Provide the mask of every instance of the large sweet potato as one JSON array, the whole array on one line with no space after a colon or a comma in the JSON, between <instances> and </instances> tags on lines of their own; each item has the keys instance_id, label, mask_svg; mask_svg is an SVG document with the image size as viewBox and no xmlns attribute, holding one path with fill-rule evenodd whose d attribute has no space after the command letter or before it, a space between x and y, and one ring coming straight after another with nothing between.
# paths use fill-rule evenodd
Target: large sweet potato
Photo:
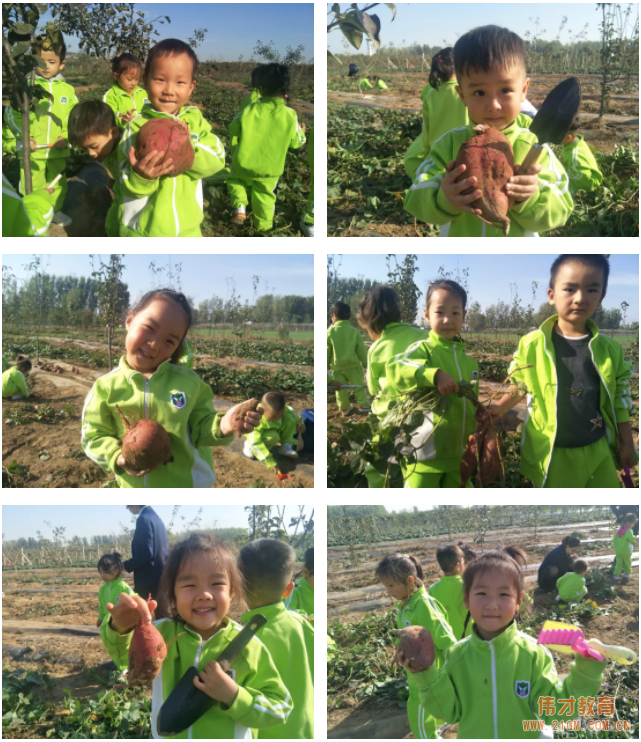
<instances>
[{"instance_id":1,"label":"large sweet potato","mask_svg":"<svg viewBox=\"0 0 641 742\"><path fill-rule=\"evenodd\" d=\"M426 670L433 664L435 657L435 652L433 639L429 631L421 626L411 626L397 631L399 639L399 648L403 653L406 659L409 659L413 668L417 670Z\"/></svg>"},{"instance_id":2,"label":"large sweet potato","mask_svg":"<svg viewBox=\"0 0 641 742\"><path fill-rule=\"evenodd\" d=\"M164 154L158 164L163 164L165 159L171 157L173 165L170 177L175 177L189 170L194 165L195 153L191 143L188 126L174 119L158 118L150 120L141 127L136 137L136 156L138 160L142 159L145 155L154 150Z\"/></svg>"},{"instance_id":3,"label":"large sweet potato","mask_svg":"<svg viewBox=\"0 0 641 742\"><path fill-rule=\"evenodd\" d=\"M160 672L162 665L167 653L167 648L163 637L152 623L144 624L141 618L135 628L129 649L128 678L127 678L129 686L146 685L152 683Z\"/></svg>"},{"instance_id":4,"label":"large sweet potato","mask_svg":"<svg viewBox=\"0 0 641 742\"><path fill-rule=\"evenodd\" d=\"M170 437L161 424L151 420L142 419L132 426L117 405L115 405L127 430L122 446L122 454L128 468L138 471L153 470L161 465L173 461L172 448Z\"/></svg>"},{"instance_id":5,"label":"large sweet potato","mask_svg":"<svg viewBox=\"0 0 641 742\"><path fill-rule=\"evenodd\" d=\"M483 444L481 449L480 462L480 471L481 481L483 485L491 484L499 475L500 469L499 443L496 431L489 429L483 434Z\"/></svg>"},{"instance_id":6,"label":"large sweet potato","mask_svg":"<svg viewBox=\"0 0 641 742\"><path fill-rule=\"evenodd\" d=\"M456 167L464 163L467 169L457 178L457 182L473 176L477 178L477 184L462 192L465 196L477 189L482 192L482 196L469 204L472 208L480 209L482 213L480 217L483 221L501 229L506 236L508 234L510 223L507 213L513 204L513 199L507 197L506 186L508 181L514 174L514 157L510 142L501 132L488 126L478 125L473 127L475 135L463 143L458 153L455 163Z\"/></svg>"}]
</instances>

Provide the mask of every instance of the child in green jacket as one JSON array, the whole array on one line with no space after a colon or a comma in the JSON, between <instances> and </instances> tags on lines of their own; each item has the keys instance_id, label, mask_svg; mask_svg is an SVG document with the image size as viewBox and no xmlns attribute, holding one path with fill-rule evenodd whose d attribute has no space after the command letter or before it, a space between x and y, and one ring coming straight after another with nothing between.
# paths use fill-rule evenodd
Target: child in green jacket
<instances>
[{"instance_id":1,"label":"child in green jacket","mask_svg":"<svg viewBox=\"0 0 641 742\"><path fill-rule=\"evenodd\" d=\"M299 125L295 111L286 106L290 81L289 71L286 65L273 63L261 66L259 73L259 87L261 98L241 111L232 121L229 128L230 137L238 139L238 146L233 153L231 175L226 181L233 209L232 225L242 225L245 221L248 202L247 189L251 187L251 200L254 217L254 227L258 232L272 229L275 211L277 183L284 171L285 161L288 150L300 148L306 141L303 128Z\"/></svg>"},{"instance_id":2,"label":"child in green jacket","mask_svg":"<svg viewBox=\"0 0 641 742\"><path fill-rule=\"evenodd\" d=\"M60 173L62 176L55 186L53 195L54 211L53 222L64 227L71 225L72 220L61 211L67 191L67 181L65 175L66 160L70 155L67 137L67 123L71 111L78 102L74 88L65 81L61 73L66 63L66 46L61 34L62 47L58 53L52 47L46 51L42 48L47 38L43 36L38 37L38 55L47 68L36 67L35 84L44 89L52 98L41 98L40 105L56 116L60 121L60 126L49 116L31 111L29 116L32 182L32 191L46 188ZM20 163L20 194L25 194L22 152L22 118L20 113L9 106L7 113L8 123L17 141L17 152Z\"/></svg>"},{"instance_id":3,"label":"child in green jacket","mask_svg":"<svg viewBox=\"0 0 641 742\"><path fill-rule=\"evenodd\" d=\"M635 539L633 528L638 518L632 513L630 513L625 516L623 523L614 536L613 543L616 557L615 562L614 579L619 580L622 574L624 580L630 579L631 571L631 556L633 552Z\"/></svg>"},{"instance_id":4,"label":"child in green jacket","mask_svg":"<svg viewBox=\"0 0 641 742\"><path fill-rule=\"evenodd\" d=\"M568 572L562 576L557 580L556 585L558 592L557 601L574 602L580 602L588 592L585 581L585 576L588 571L588 564L583 560L576 560L573 565L573 571Z\"/></svg>"},{"instance_id":5,"label":"child in green jacket","mask_svg":"<svg viewBox=\"0 0 641 742\"><path fill-rule=\"evenodd\" d=\"M574 118L567 134L562 143L561 158L569 178L571 194L575 194L579 190L594 191L601 183L603 178L593 153L582 135L576 133L580 127L578 113Z\"/></svg>"},{"instance_id":6,"label":"child in green jacket","mask_svg":"<svg viewBox=\"0 0 641 742\"><path fill-rule=\"evenodd\" d=\"M397 626L399 630L412 626L421 626L430 632L434 641L436 667L442 667L445 651L455 643L456 639L448 622L442 604L426 592L423 583L423 571L418 561L412 556L393 553L383 558L376 569L376 576L392 598L400 601L397 605ZM410 728L416 738L437 738L437 716L433 716L419 701L417 686L413 675L408 670L407 677L409 692L407 707Z\"/></svg>"},{"instance_id":7,"label":"child in green jacket","mask_svg":"<svg viewBox=\"0 0 641 742\"><path fill-rule=\"evenodd\" d=\"M107 604L117 605L120 594L135 595L134 591L122 578L124 567L119 553L115 552L111 554L106 554L101 557L98 563L98 572L103 582L99 590L99 616L96 624L98 629L109 616ZM126 676L128 668L128 662L126 657L122 657L118 669L122 674L122 679Z\"/></svg>"},{"instance_id":8,"label":"child in green jacket","mask_svg":"<svg viewBox=\"0 0 641 742\"><path fill-rule=\"evenodd\" d=\"M5 398L17 399L28 398L30 394L26 384L26 380L24 374L29 373L32 367L31 361L27 359L23 359L16 362L15 366L9 366L6 370L2 372L2 397Z\"/></svg>"},{"instance_id":9,"label":"child in green jacket","mask_svg":"<svg viewBox=\"0 0 641 742\"><path fill-rule=\"evenodd\" d=\"M385 373L390 384L401 392L422 388L435 388L444 397L449 396L451 404L441 417L435 411L425 415L424 422L412 433L411 442L416 462L405 460L402 464L405 486L410 488L441 487L452 488L461 486L460 467L468 439L476 427L475 409L471 401L464 396L456 396L459 391L459 381L474 384L474 392L478 395L478 362L465 353L465 345L460 336L466 313L467 293L458 283L448 280L439 280L429 285L426 301L425 317L431 326L429 337L410 346L387 362Z\"/></svg>"},{"instance_id":10,"label":"child in green jacket","mask_svg":"<svg viewBox=\"0 0 641 742\"><path fill-rule=\"evenodd\" d=\"M202 237L201 224L204 218L202 179L212 176L224 167L224 147L196 106L187 104L195 87L199 61L190 45L176 39L166 39L155 45L147 57L143 77L149 100L140 114L128 123L118 149L119 176L124 204L120 233L120 237ZM181 122L188 128L195 156L192 168L172 178L173 164L169 158L160 164L163 154L150 152L140 160L136 160L135 147L138 132L147 121L160 118Z\"/></svg>"},{"instance_id":11,"label":"child in green jacket","mask_svg":"<svg viewBox=\"0 0 641 742\"><path fill-rule=\"evenodd\" d=\"M306 237L314 237L314 129L311 127L307 142L307 161L310 171L310 194L308 198L307 206L302 215L300 226L301 230Z\"/></svg>"},{"instance_id":12,"label":"child in green jacket","mask_svg":"<svg viewBox=\"0 0 641 742\"><path fill-rule=\"evenodd\" d=\"M313 620L314 612L314 548L312 547L305 551L304 567L301 572L302 576L295 584L290 594L283 599L287 610L299 612Z\"/></svg>"},{"instance_id":13,"label":"child in green jacket","mask_svg":"<svg viewBox=\"0 0 641 742\"><path fill-rule=\"evenodd\" d=\"M579 713L581 697L595 697L600 689L605 663L576 654L574 663L569 666L569 674L562 683L558 677L550 651L531 636L519 631L515 620L523 600L525 585L522 569L527 557L520 548L506 547L485 552L468 566L463 575L465 604L474 623L471 635L451 646L445 653L445 662L440 669L435 661L428 670L417 667L398 648L396 658L412 675L420 702L426 710L452 724L458 723L458 739L487 738L518 739L554 738L551 728L537 726L539 718L545 723L576 718ZM575 699L570 708L562 699ZM524 722L531 722L531 727L525 728Z\"/></svg>"},{"instance_id":14,"label":"child in green jacket","mask_svg":"<svg viewBox=\"0 0 641 742\"><path fill-rule=\"evenodd\" d=\"M258 739L314 739L314 629L311 623L302 616L288 610L282 601L282 597L289 595L294 587L292 577L296 555L294 549L287 543L269 538L263 538L251 542L241 549L238 560L244 583L244 597L249 610L240 617L244 624L250 623L254 615L261 614L267 618L267 624L257 632L257 636L268 650L285 686L291 695L292 710L284 726L276 726L258 730Z\"/></svg>"},{"instance_id":15,"label":"child in green jacket","mask_svg":"<svg viewBox=\"0 0 641 742\"><path fill-rule=\"evenodd\" d=\"M428 594L436 599L443 607L446 617L455 637L458 641L464 637L464 626L467 613L463 598L463 584L461 576L465 568L465 554L458 545L450 545L437 548L436 557L443 574L439 581L429 587Z\"/></svg>"},{"instance_id":16,"label":"child in green jacket","mask_svg":"<svg viewBox=\"0 0 641 742\"><path fill-rule=\"evenodd\" d=\"M211 446L228 445L232 441L236 423L237 404L224 415L215 413L212 389L195 372L176 363L182 352L182 342L191 324L191 310L184 294L167 289L149 291L129 312L126 322L127 333L125 341L126 355L121 357L119 366L97 380L86 398L82 415L82 447L88 457L107 471L114 472L120 487L213 487L215 483ZM140 419L152 419L164 427L171 441L172 460L155 468L138 470L126 463L121 451L121 443L127 431L116 404L132 426ZM250 433L259 423L262 413L258 412L248 412L240 432Z\"/></svg>"},{"instance_id":17,"label":"child in green jacket","mask_svg":"<svg viewBox=\"0 0 641 742\"><path fill-rule=\"evenodd\" d=\"M23 197L16 190L3 173L2 178L2 191L3 195L2 204L2 234L6 237L42 237L46 236L54 214L54 188L40 188Z\"/></svg>"},{"instance_id":18,"label":"child in green jacket","mask_svg":"<svg viewBox=\"0 0 641 742\"><path fill-rule=\"evenodd\" d=\"M552 264L548 300L559 312L545 321L539 329L523 337L510 367L512 383L522 382L527 389L527 409L523 430L521 453L521 473L532 481L536 487L620 488L616 460L620 467L637 465L638 457L632 437L630 413L633 407L629 381L633 374L632 364L624 359L621 343L599 333L597 325L590 319L605 297L609 274L609 261L602 255L565 254L558 257ZM494 420L513 408L524 396L517 394L504 396L487 407Z\"/></svg>"},{"instance_id":19,"label":"child in green jacket","mask_svg":"<svg viewBox=\"0 0 641 742\"><path fill-rule=\"evenodd\" d=\"M162 705L187 671L196 667L195 687L218 702L173 739L218 739L257 738L259 730L277 726L282 729L292 711L292 701L267 648L260 639L253 637L233 663L227 674L216 660L243 628L228 616L232 602L242 596L242 581L234 554L223 542L208 534L193 534L173 547L163 572L160 585L161 599L171 615L154 623L167 645L167 654L160 673L152 683L151 736L159 739L158 715ZM125 663L134 628L138 622L151 623L150 612L156 609L156 601L146 602L142 597L121 594L117 605L106 604L111 617L100 626L104 646L117 665Z\"/></svg>"},{"instance_id":20,"label":"child in green jacket","mask_svg":"<svg viewBox=\"0 0 641 742\"><path fill-rule=\"evenodd\" d=\"M327 368L332 370L333 381L337 381L343 384L358 385L354 392L357 403L356 409L366 411L370 409L366 393L364 376L362 367L367 367L367 355L362 336L358 329L350 325L351 307L342 301L337 301L332 306L330 312L332 325L327 332ZM354 411L354 407L350 403L347 390L341 389L336 390L336 400L342 416L346 417Z\"/></svg>"},{"instance_id":21,"label":"child in green jacket","mask_svg":"<svg viewBox=\"0 0 641 742\"><path fill-rule=\"evenodd\" d=\"M499 130L508 138L514 152L515 174L505 188L513 202L508 212L510 237L537 236L539 231L548 231L565 224L571 213L573 205L567 175L550 148L546 146L537 164L522 174L519 165L537 140L534 134L519 124L520 103L526 98L529 80L526 76L525 49L522 40L514 33L496 26L482 26L462 35L454 47L455 70L458 82L456 89L468 111L471 126L454 128L432 142L429 157L417 171L415 179L405 199L405 209L426 223L441 225L440 236L458 237L505 237L503 226L490 225L480 219L481 211L470 204L482 195L481 190L472 188L478 183L474 177L456 180L464 171L465 165L453 166L462 143L476 135L471 125L481 125ZM467 196L462 193L468 189L473 189Z\"/></svg>"},{"instance_id":22,"label":"child in green jacket","mask_svg":"<svg viewBox=\"0 0 641 742\"><path fill-rule=\"evenodd\" d=\"M142 112L143 106L149 102L147 93L139 84L142 67L139 59L128 51L114 58L111 63L114 82L112 88L104 95L103 100L114 112L118 128L124 130L127 124Z\"/></svg>"}]
</instances>

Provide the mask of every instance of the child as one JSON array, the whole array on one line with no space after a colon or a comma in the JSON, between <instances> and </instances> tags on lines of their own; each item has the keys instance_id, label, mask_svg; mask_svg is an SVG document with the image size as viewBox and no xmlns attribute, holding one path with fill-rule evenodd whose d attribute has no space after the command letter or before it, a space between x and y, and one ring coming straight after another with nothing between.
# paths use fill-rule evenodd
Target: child
<instances>
[{"instance_id":1,"label":"child","mask_svg":"<svg viewBox=\"0 0 641 742\"><path fill-rule=\"evenodd\" d=\"M558 257L552 265L548 296L550 304L556 306L558 313L545 321L539 329L521 338L510 369L512 382L524 382L528 392L528 412L524 426L521 453L521 473L532 481L536 487L573 487L577 488L620 487L615 460L617 456L620 468L637 465L638 457L633 441L629 413L633 408L629 382L633 372L631 363L625 360L621 344L599 333L597 325L590 319L606 295L609 272L609 261L602 255L565 254ZM502 416L523 397L506 395L487 408L492 417Z\"/></svg>"},{"instance_id":2,"label":"child","mask_svg":"<svg viewBox=\"0 0 641 742\"><path fill-rule=\"evenodd\" d=\"M233 119L229 129L230 138L237 137L239 143L232 155L231 176L226 180L234 213L231 221L231 225L242 225L245 221L248 202L247 189L251 187L251 200L254 217L254 228L258 231L266 231L272 228L275 213L276 191L278 180L284 171L285 160L288 149L298 149L306 142L304 131L298 123L296 112L285 105L289 91L290 77L287 65L272 63L262 66L259 77L261 98L243 110Z\"/></svg>"},{"instance_id":3,"label":"child","mask_svg":"<svg viewBox=\"0 0 641 742\"><path fill-rule=\"evenodd\" d=\"M303 213L300 224L301 230L306 237L314 237L314 130L312 126L309 134L307 146L307 160L310 171L310 194L308 198L307 208Z\"/></svg>"},{"instance_id":4,"label":"child","mask_svg":"<svg viewBox=\"0 0 641 742\"><path fill-rule=\"evenodd\" d=\"M291 699L264 644L254 636L233 663L227 674L215 660L238 634L242 627L227 616L232 602L242 594L242 580L233 554L223 542L207 534L193 534L172 549L161 579L161 598L169 608L171 617L157 621L155 625L168 646L161 672L153 682L151 720L152 738L158 738L158 715L160 708L188 669L196 667L199 674L194 679L194 686L219 702L214 705L177 738L207 739L256 738L257 730L284 724L292 710ZM121 594L118 605L106 605L111 617L100 626L104 646L117 665L126 660L133 629L139 620L149 624L157 602L152 600L149 608L143 597Z\"/></svg>"},{"instance_id":5,"label":"child","mask_svg":"<svg viewBox=\"0 0 641 742\"><path fill-rule=\"evenodd\" d=\"M580 710L579 697L597 696L601 685L604 663L575 654L575 663L569 665L570 672L563 682L558 678L550 650L536 643L536 639L518 630L515 618L523 599L524 585L522 566L526 563L525 554L520 548L507 547L486 552L465 569L463 576L465 604L474 623L471 635L448 649L443 667L439 669L436 662L426 671L417 671L399 649L396 658L411 672L418 691L418 699L428 712L442 717L450 724L458 723L458 739L483 738L553 738L552 730L545 726L543 733L536 723L540 716L539 699L553 700L551 716L544 716L544 721L576 718ZM569 709L560 700L574 697L575 701ZM532 731L524 731L524 723L532 720ZM561 711L562 717L553 711Z\"/></svg>"},{"instance_id":6,"label":"child","mask_svg":"<svg viewBox=\"0 0 641 742\"><path fill-rule=\"evenodd\" d=\"M46 70L36 66L35 83L53 98L41 98L40 105L61 120L61 127L49 115L42 115L31 111L29 116L31 157L32 185L33 191L46 188L61 172L62 176L54 188L53 198L54 210L53 222L64 227L69 226L73 221L61 211L67 191L67 181L64 173L67 159L70 155L67 139L67 123L71 111L78 102L74 88L66 82L60 72L66 65L66 47L62 34L58 32L62 45L58 54L52 47L46 51L42 47L47 40L46 36L38 36L38 56L46 66ZM22 157L22 119L20 113L10 107L7 113L9 125L17 141L17 152L20 162L20 194L25 195L24 176L24 169Z\"/></svg>"},{"instance_id":7,"label":"child","mask_svg":"<svg viewBox=\"0 0 641 742\"><path fill-rule=\"evenodd\" d=\"M478 362L465 354L465 345L459 334L465 321L467 294L459 284L450 280L439 280L429 285L424 313L431 327L428 338L412 345L388 361L385 372L391 386L401 392L419 388L436 388L444 397L448 396L452 403L441 417L435 412L426 415L423 424L412 433L412 444L416 449L416 463L402 462L405 486L409 488L452 488L461 486L460 465L468 439L475 429L475 409L471 401L463 396L456 396L459 390L458 382L468 382L474 384L474 392L478 395Z\"/></svg>"},{"instance_id":8,"label":"child","mask_svg":"<svg viewBox=\"0 0 641 742\"><path fill-rule=\"evenodd\" d=\"M54 188L39 188L27 196L21 197L3 173L2 178L2 236L31 237L41 237L46 236L54 214L53 206L54 196Z\"/></svg>"},{"instance_id":9,"label":"child","mask_svg":"<svg viewBox=\"0 0 641 742\"><path fill-rule=\"evenodd\" d=\"M130 53L126 52L113 59L111 63L114 82L112 88L104 95L103 100L114 112L118 128L124 130L127 124L142 112L143 106L149 102L147 92L138 85L142 69L139 59Z\"/></svg>"},{"instance_id":10,"label":"child","mask_svg":"<svg viewBox=\"0 0 641 742\"><path fill-rule=\"evenodd\" d=\"M301 616L286 609L281 599L290 594L294 587L292 576L295 560L295 552L289 544L270 538L263 538L251 542L242 548L239 554L239 566L244 582L244 596L249 610L241 616L241 620L246 626L257 613L267 617L267 624L256 633L269 652L285 686L290 692L293 709L284 726L277 726L259 730L258 738L298 739L314 739L314 630L311 623Z\"/></svg>"},{"instance_id":11,"label":"child","mask_svg":"<svg viewBox=\"0 0 641 742\"><path fill-rule=\"evenodd\" d=\"M514 200L508 214L511 221L509 237L537 236L537 231L547 231L565 224L573 207L565 171L549 147L545 147L540 160L525 173L521 173L519 164L537 140L535 135L518 124L521 101L526 97L529 81L526 76L525 49L522 40L514 33L496 26L483 26L464 34L454 46L455 73L459 84L456 89L468 111L471 124L479 124L502 131L514 149L515 174L507 185L507 194ZM483 194L478 188L464 196L463 191L476 185L476 178L464 178L459 182L454 182L465 170L465 165L454 166L461 145L475 135L471 126L454 128L432 143L429 158L417 171L415 180L405 199L405 209L426 223L442 225L440 236L486 237L505 236L502 230L477 218L481 211L469 205Z\"/></svg>"},{"instance_id":12,"label":"child","mask_svg":"<svg viewBox=\"0 0 641 742\"><path fill-rule=\"evenodd\" d=\"M558 592L557 601L574 602L580 602L587 593L587 588L585 582L585 576L588 570L588 564L583 560L576 560L573 565L573 571L566 573L558 579L556 585Z\"/></svg>"},{"instance_id":13,"label":"child","mask_svg":"<svg viewBox=\"0 0 641 742\"><path fill-rule=\"evenodd\" d=\"M464 552L456 544L437 548L436 557L443 574L439 581L433 584L428 590L429 595L436 599L443 606L445 615L455 637L458 641L464 637L464 625L467 612L463 600L463 585L461 576L465 568L465 559Z\"/></svg>"},{"instance_id":14,"label":"child","mask_svg":"<svg viewBox=\"0 0 641 742\"><path fill-rule=\"evenodd\" d=\"M305 614L313 621L314 611L314 548L312 547L305 551L304 566L302 570L302 576L289 595L285 597L284 602L287 609Z\"/></svg>"},{"instance_id":15,"label":"child","mask_svg":"<svg viewBox=\"0 0 641 742\"><path fill-rule=\"evenodd\" d=\"M29 373L32 367L31 361L27 359L17 360L15 366L8 367L2 374L2 397L17 400L17 399L28 398L30 394L26 384L25 373Z\"/></svg>"},{"instance_id":16,"label":"child","mask_svg":"<svg viewBox=\"0 0 641 742\"><path fill-rule=\"evenodd\" d=\"M468 566L470 562L477 558L477 552L467 544L465 542L459 541L458 544L459 548L462 550L464 557L464 567Z\"/></svg>"},{"instance_id":17,"label":"child","mask_svg":"<svg viewBox=\"0 0 641 742\"><path fill-rule=\"evenodd\" d=\"M580 540L577 536L567 535L562 540L561 544L548 552L539 566L538 573L538 582L539 586L543 591L548 592L554 590L558 579L567 573L572 571L575 558L573 551L582 545Z\"/></svg>"},{"instance_id":18,"label":"child","mask_svg":"<svg viewBox=\"0 0 641 742\"><path fill-rule=\"evenodd\" d=\"M115 552L112 554L106 554L101 557L98 563L98 572L104 584L99 588L99 616L96 627L100 627L104 620L108 618L109 613L107 609L107 603L117 604L119 595L124 592L130 595L135 595L134 591L122 578L122 574L125 570L119 553Z\"/></svg>"},{"instance_id":19,"label":"child","mask_svg":"<svg viewBox=\"0 0 641 742\"><path fill-rule=\"evenodd\" d=\"M118 125L113 111L107 103L95 100L87 100L79 103L70 114L68 127L70 143L86 150L89 156L102 162L114 179L114 198L106 216L105 229L107 236L118 237L124 207L121 187L118 175L118 146L122 133Z\"/></svg>"},{"instance_id":20,"label":"child","mask_svg":"<svg viewBox=\"0 0 641 742\"><path fill-rule=\"evenodd\" d=\"M456 640L440 603L426 592L423 583L423 570L415 557L394 553L383 558L376 569L376 576L393 598L400 601L397 605L397 626L398 630L413 626L421 626L430 631L434 639L435 657L435 666L442 667L444 653ZM407 702L407 711L411 730L416 738L437 738L437 719L426 711L418 698L418 689L412 674L407 672L409 695Z\"/></svg>"},{"instance_id":21,"label":"child","mask_svg":"<svg viewBox=\"0 0 641 742\"><path fill-rule=\"evenodd\" d=\"M635 540L633 529L637 521L636 517L633 513L629 513L624 517L623 525L619 528L614 536L614 547L616 558L615 562L614 579L619 580L622 573L624 581L630 578L631 572L631 556L633 551Z\"/></svg>"},{"instance_id":22,"label":"child","mask_svg":"<svg viewBox=\"0 0 641 742\"><path fill-rule=\"evenodd\" d=\"M356 409L363 411L370 411L365 388L365 381L362 367L367 367L367 354L361 333L350 324L351 308L345 302L337 301L332 306L330 312L332 325L327 332L327 367L332 369L333 381L337 381L343 384L354 384L359 386L354 391L357 403ZM336 390L336 400L342 416L346 417L354 411L354 407L350 404L348 392L341 388Z\"/></svg>"},{"instance_id":23,"label":"child","mask_svg":"<svg viewBox=\"0 0 641 742\"><path fill-rule=\"evenodd\" d=\"M298 430L302 423L292 408L287 405L283 394L276 391L271 391L262 396L261 405L263 416L255 430L246 435L243 453L249 459L256 459L264 463L269 468L274 468L279 480L291 479L290 475L282 473L277 467L277 463L270 450L278 446L277 453L288 458L294 459L298 458L298 452L292 448L292 444L298 448L299 443L296 437Z\"/></svg>"},{"instance_id":24,"label":"child","mask_svg":"<svg viewBox=\"0 0 641 742\"><path fill-rule=\"evenodd\" d=\"M368 90L373 88L373 86L370 82L370 78L366 77L359 80L358 85L359 89L362 91Z\"/></svg>"},{"instance_id":25,"label":"child","mask_svg":"<svg viewBox=\"0 0 641 742\"><path fill-rule=\"evenodd\" d=\"M120 237L137 236L200 237L203 218L203 195L202 180L216 173L224 167L225 149L196 106L188 105L189 98L195 87L199 62L192 48L180 40L166 39L155 45L147 57L143 77L149 100L140 114L128 123L118 150L119 174L124 202L123 219L120 228ZM174 177L169 176L174 166L169 158L160 166L161 153L150 152L140 160L136 160L135 149L137 133L146 122L157 118L179 121L188 127L195 154L194 165L187 171Z\"/></svg>"},{"instance_id":26,"label":"child","mask_svg":"<svg viewBox=\"0 0 641 742\"><path fill-rule=\"evenodd\" d=\"M239 115L247 107L260 99L261 95L259 87L260 85L260 76L264 65L260 65L251 72L251 88L250 93L242 98L239 107ZM237 136L231 136L231 147L232 155L239 141Z\"/></svg>"},{"instance_id":27,"label":"child","mask_svg":"<svg viewBox=\"0 0 641 742\"><path fill-rule=\"evenodd\" d=\"M227 445L232 442L237 404L223 416L215 412L211 387L200 379L195 372L175 364L181 352L182 344L191 322L191 310L184 294L168 289L159 289L147 292L130 311L126 321L126 355L121 357L119 366L96 381L86 399L82 416L82 446L87 456L103 468L114 473L120 487L213 487L215 483L211 446ZM120 447L126 431L116 404L131 424L142 418L155 420L165 428L171 440L173 460L153 470L135 470L126 465ZM249 412L244 422L242 433L251 432L260 420L261 412Z\"/></svg>"},{"instance_id":28,"label":"child","mask_svg":"<svg viewBox=\"0 0 641 742\"><path fill-rule=\"evenodd\" d=\"M573 195L579 190L594 191L601 183L603 178L594 155L583 136L576 133L580 127L578 114L576 114L570 126L568 133L562 143L561 158L569 178L570 191Z\"/></svg>"}]
</instances>

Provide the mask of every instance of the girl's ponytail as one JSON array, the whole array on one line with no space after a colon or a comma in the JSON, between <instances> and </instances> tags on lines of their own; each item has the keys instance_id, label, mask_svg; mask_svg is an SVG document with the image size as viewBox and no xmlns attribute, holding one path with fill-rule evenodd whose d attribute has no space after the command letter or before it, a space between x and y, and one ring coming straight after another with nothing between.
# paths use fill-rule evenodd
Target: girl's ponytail
<instances>
[{"instance_id":1,"label":"girl's ponytail","mask_svg":"<svg viewBox=\"0 0 641 742\"><path fill-rule=\"evenodd\" d=\"M454 56L452 47L446 47L435 54L432 58L430 73L429 78L429 83L433 89L439 90L440 83L448 81L454 73Z\"/></svg>"},{"instance_id":2,"label":"girl's ponytail","mask_svg":"<svg viewBox=\"0 0 641 742\"><path fill-rule=\"evenodd\" d=\"M414 556L409 556L410 561L414 564L418 578L422 581L424 579L424 575L421 564L418 561Z\"/></svg>"}]
</instances>

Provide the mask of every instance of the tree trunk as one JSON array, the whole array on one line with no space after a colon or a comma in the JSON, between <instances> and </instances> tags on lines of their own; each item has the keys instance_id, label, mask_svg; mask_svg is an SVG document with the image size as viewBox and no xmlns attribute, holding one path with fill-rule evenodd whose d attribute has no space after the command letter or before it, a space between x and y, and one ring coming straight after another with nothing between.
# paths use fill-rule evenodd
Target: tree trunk
<instances>
[{"instance_id":1,"label":"tree trunk","mask_svg":"<svg viewBox=\"0 0 641 742\"><path fill-rule=\"evenodd\" d=\"M112 334L112 330L111 325L107 325L107 334L108 356L108 364L110 371L112 368L112 352L111 348Z\"/></svg>"}]
</instances>

